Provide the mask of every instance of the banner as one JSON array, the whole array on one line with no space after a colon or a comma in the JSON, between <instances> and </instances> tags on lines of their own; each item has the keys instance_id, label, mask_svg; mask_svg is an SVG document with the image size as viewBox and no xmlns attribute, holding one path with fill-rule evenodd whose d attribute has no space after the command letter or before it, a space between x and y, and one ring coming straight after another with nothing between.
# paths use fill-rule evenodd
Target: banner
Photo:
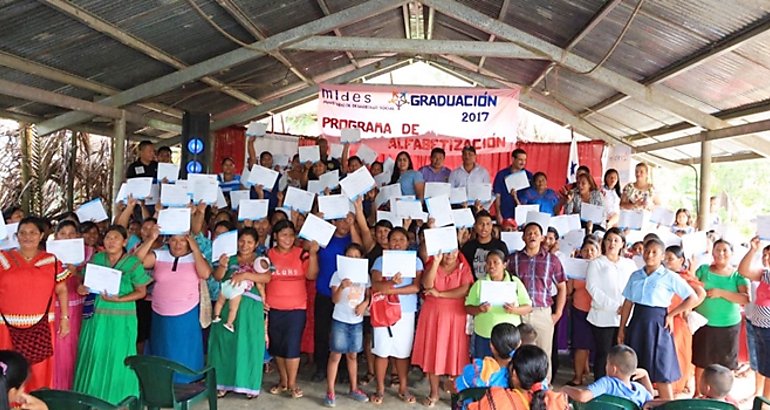
<instances>
[{"instance_id":1,"label":"banner","mask_svg":"<svg viewBox=\"0 0 770 410\"><path fill-rule=\"evenodd\" d=\"M348 85L322 84L319 88L318 120L324 136L339 137L342 129L351 128L360 129L362 138L378 138L411 137L411 141L402 143L405 151L414 148L422 150L424 146L441 146L435 144L449 144L442 139L454 137L476 140L483 144L491 138L515 142L516 137L519 91L514 89L495 89L367 85Z\"/></svg>"}]
</instances>

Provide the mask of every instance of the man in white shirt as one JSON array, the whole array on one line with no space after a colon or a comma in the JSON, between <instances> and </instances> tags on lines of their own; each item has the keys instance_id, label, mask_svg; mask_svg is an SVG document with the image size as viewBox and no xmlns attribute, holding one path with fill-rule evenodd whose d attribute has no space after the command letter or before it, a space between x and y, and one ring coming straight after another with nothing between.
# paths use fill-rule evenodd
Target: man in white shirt
<instances>
[{"instance_id":1,"label":"man in white shirt","mask_svg":"<svg viewBox=\"0 0 770 410\"><path fill-rule=\"evenodd\" d=\"M474 184L491 184L489 173L484 167L476 164L476 149L472 146L468 145L463 148L462 153L462 158L463 162L461 166L451 172L449 178L449 182L453 188L464 187Z\"/></svg>"}]
</instances>

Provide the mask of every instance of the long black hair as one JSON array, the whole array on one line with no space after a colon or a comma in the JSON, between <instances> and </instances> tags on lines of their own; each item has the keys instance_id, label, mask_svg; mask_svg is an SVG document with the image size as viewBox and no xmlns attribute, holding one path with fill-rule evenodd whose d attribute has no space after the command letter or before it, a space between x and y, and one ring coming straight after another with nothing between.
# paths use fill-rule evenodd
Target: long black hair
<instances>
[{"instance_id":1,"label":"long black hair","mask_svg":"<svg viewBox=\"0 0 770 410\"><path fill-rule=\"evenodd\" d=\"M605 240L610 234L620 237L622 241L622 245L619 252L619 255L622 255L623 250L625 249L627 244L625 236L622 230L618 227L614 227L607 230L604 235ZM606 255L606 248L604 239L602 239L601 244L601 251L602 255Z\"/></svg>"},{"instance_id":2,"label":"long black hair","mask_svg":"<svg viewBox=\"0 0 770 410\"><path fill-rule=\"evenodd\" d=\"M499 323L493 327L490 341L500 358L511 358L521 343L519 331L518 331L517 327L509 323Z\"/></svg>"},{"instance_id":3,"label":"long black hair","mask_svg":"<svg viewBox=\"0 0 770 410\"><path fill-rule=\"evenodd\" d=\"M406 151L402 151L397 154L396 159L396 163L394 167L393 166L393 171L390 183L391 184L398 182L401 175L401 171L398 167L397 163L398 159L402 154L406 156L408 160L408 170L414 170L413 163L410 154Z\"/></svg>"},{"instance_id":4,"label":"long black hair","mask_svg":"<svg viewBox=\"0 0 770 410\"><path fill-rule=\"evenodd\" d=\"M26 380L29 372L29 365L25 358L16 351L4 350L0 350L0 394L0 410L8 410L11 408L8 398L8 393L10 389L19 389Z\"/></svg>"},{"instance_id":5,"label":"long black hair","mask_svg":"<svg viewBox=\"0 0 770 410\"><path fill-rule=\"evenodd\" d=\"M621 191L621 183L619 174L617 170L612 168L610 168L605 172L604 177L602 184L603 186L607 186L606 181L609 174L613 173L617 175L618 180L613 189L619 198L622 196Z\"/></svg>"},{"instance_id":6,"label":"long black hair","mask_svg":"<svg viewBox=\"0 0 770 410\"><path fill-rule=\"evenodd\" d=\"M513 387L513 378L514 374L518 378L521 388L528 391L533 395L530 404L530 410L546 410L545 396L545 392L543 385L548 373L549 361L547 354L540 348L534 345L526 345L517 349L509 366L511 380L509 384Z\"/></svg>"}]
</instances>

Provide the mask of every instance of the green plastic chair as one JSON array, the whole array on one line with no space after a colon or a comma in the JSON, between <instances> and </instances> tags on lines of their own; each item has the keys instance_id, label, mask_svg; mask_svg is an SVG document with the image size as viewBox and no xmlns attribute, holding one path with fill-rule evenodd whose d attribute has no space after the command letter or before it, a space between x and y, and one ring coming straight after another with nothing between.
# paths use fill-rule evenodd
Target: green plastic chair
<instances>
[{"instance_id":1,"label":"green plastic chair","mask_svg":"<svg viewBox=\"0 0 770 410\"><path fill-rule=\"evenodd\" d=\"M602 395L595 398L588 402L573 408L584 410L640 410L640 407L631 401L627 399L615 396L607 395Z\"/></svg>"},{"instance_id":2,"label":"green plastic chair","mask_svg":"<svg viewBox=\"0 0 770 410\"><path fill-rule=\"evenodd\" d=\"M763 404L770 406L770 401L761 396L757 396L754 400L752 408L752 410L763 410Z\"/></svg>"},{"instance_id":3,"label":"green plastic chair","mask_svg":"<svg viewBox=\"0 0 770 410\"><path fill-rule=\"evenodd\" d=\"M458 393L451 394L451 410L459 410L463 408L463 404L466 400L470 400L472 402L481 400L488 390L488 387L475 387L466 389Z\"/></svg>"},{"instance_id":4,"label":"green plastic chair","mask_svg":"<svg viewBox=\"0 0 770 410\"><path fill-rule=\"evenodd\" d=\"M132 410L140 410L140 404L138 398L131 395L116 405L110 403L99 398L85 394L72 391L54 390L42 389L30 393L30 394L46 403L49 410L121 410L125 409Z\"/></svg>"},{"instance_id":5,"label":"green plastic chair","mask_svg":"<svg viewBox=\"0 0 770 410\"><path fill-rule=\"evenodd\" d=\"M707 399L681 399L667 402L655 407L655 409L664 410L687 410L691 409L696 410L738 410L734 405L722 401Z\"/></svg>"},{"instance_id":6,"label":"green plastic chair","mask_svg":"<svg viewBox=\"0 0 770 410\"><path fill-rule=\"evenodd\" d=\"M190 409L191 405L208 398L209 409L217 410L217 396L215 371L213 367L207 367L200 371L195 371L173 361L154 356L132 356L125 359L125 364L135 372L139 380L140 390L140 402L150 410L156 410L164 408L170 408L184 410ZM184 384L179 384L172 382L175 374L204 378L199 382Z\"/></svg>"}]
</instances>

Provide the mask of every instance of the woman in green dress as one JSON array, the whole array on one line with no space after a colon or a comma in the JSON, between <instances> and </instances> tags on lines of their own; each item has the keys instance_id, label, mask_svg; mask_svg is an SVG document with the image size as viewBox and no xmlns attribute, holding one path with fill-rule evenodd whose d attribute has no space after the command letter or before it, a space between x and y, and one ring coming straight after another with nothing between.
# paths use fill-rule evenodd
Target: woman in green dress
<instances>
[{"instance_id":1,"label":"woman in green dress","mask_svg":"<svg viewBox=\"0 0 770 410\"><path fill-rule=\"evenodd\" d=\"M141 261L135 256L127 254L125 248L128 236L125 227L112 225L107 229L104 239L104 251L94 255L89 263L118 270L122 273L118 295L101 294L95 299L93 316L83 320L80 338L74 384L73 390L98 397L115 405L129 395L139 396L139 387L137 377L124 363L125 358L136 354L137 323L135 301L145 297L147 284L152 280L145 271ZM87 294L89 290L81 286L78 290L80 294ZM88 265L84 273L88 276Z\"/></svg>"},{"instance_id":2,"label":"woman in green dress","mask_svg":"<svg viewBox=\"0 0 770 410\"><path fill-rule=\"evenodd\" d=\"M260 296L257 286L254 286L243 294L238 309L237 317L234 322L234 331L227 330L223 325L225 321L211 326L208 350L209 364L216 369L218 396L222 397L229 391L245 394L250 399L258 396L261 390L265 344L264 302ZM241 281L250 281L256 284L263 284L270 281L270 273L256 273L254 263L257 258L258 232L253 228L244 228L239 233L237 255L228 258L225 254L219 256L219 261L213 275L218 281L231 280L236 287ZM221 317L227 317L230 307L228 302L221 312Z\"/></svg>"}]
</instances>

